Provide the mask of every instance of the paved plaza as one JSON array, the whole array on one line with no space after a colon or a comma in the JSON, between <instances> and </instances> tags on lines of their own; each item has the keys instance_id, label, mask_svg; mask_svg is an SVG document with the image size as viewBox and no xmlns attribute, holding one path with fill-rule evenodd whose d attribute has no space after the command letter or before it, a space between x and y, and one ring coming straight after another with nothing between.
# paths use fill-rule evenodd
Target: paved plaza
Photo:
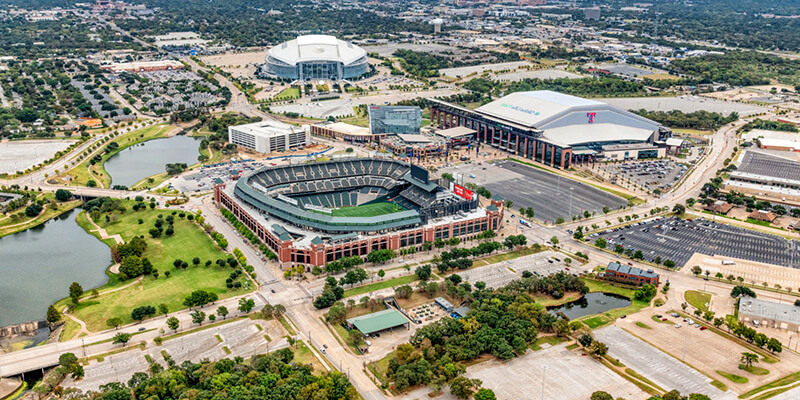
<instances>
[{"instance_id":1,"label":"paved plaza","mask_svg":"<svg viewBox=\"0 0 800 400\"><path fill-rule=\"evenodd\" d=\"M711 379L696 370L649 344L628 333L616 326L612 325L594 331L595 338L608 346L608 354L663 388L676 389L684 394L695 393L704 394L716 400L737 399L736 395L730 392L723 392L710 385ZM703 333L714 334L709 332Z\"/></svg>"},{"instance_id":2,"label":"paved plaza","mask_svg":"<svg viewBox=\"0 0 800 400\"><path fill-rule=\"evenodd\" d=\"M590 235L589 240L593 242L599 237L607 239L607 248L614 249L617 244L633 251L641 250L646 260L651 261L658 257L663 261L672 260L679 266L684 266L694 253L724 256L795 268L800 267L800 258L797 241L791 241L779 236L754 231L701 218L690 220L683 220L673 217L669 217L627 226L618 230Z\"/></svg>"},{"instance_id":3,"label":"paved plaza","mask_svg":"<svg viewBox=\"0 0 800 400\"><path fill-rule=\"evenodd\" d=\"M473 183L485 187L494 194L500 194L504 199L513 201L512 209L517 210L521 207L533 207L536 220L552 222L560 217L566 220L585 211L601 213L604 206L614 210L628 204L626 200L586 184L552 173L511 161L504 160L490 163L466 164L442 169L441 172L448 172L454 175L461 174L465 183Z\"/></svg>"}]
</instances>

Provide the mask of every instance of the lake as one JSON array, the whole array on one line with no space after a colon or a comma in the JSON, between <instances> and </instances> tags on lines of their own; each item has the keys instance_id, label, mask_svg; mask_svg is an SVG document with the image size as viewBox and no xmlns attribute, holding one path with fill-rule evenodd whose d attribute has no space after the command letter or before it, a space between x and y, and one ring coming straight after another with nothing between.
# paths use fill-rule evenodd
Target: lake
<instances>
[{"instance_id":1,"label":"lake","mask_svg":"<svg viewBox=\"0 0 800 400\"><path fill-rule=\"evenodd\" d=\"M610 293L596 292L588 293L580 299L555 307L548 307L548 311L554 313L562 312L571 320L583 317L589 315L599 314L613 309L626 307L632 304L631 300L626 297Z\"/></svg>"},{"instance_id":2,"label":"lake","mask_svg":"<svg viewBox=\"0 0 800 400\"><path fill-rule=\"evenodd\" d=\"M0 239L0 311L0 326L45 319L48 306L58 300L68 296L68 287L73 282L77 282L87 291L108 282L105 271L112 262L109 247L83 230L74 219L80 210L76 209L65 213L39 226Z\"/></svg>"},{"instance_id":3,"label":"lake","mask_svg":"<svg viewBox=\"0 0 800 400\"><path fill-rule=\"evenodd\" d=\"M121 185L130 187L145 178L156 174L165 172L165 165L169 163L183 163L190 165L197 163L199 154L199 142L203 139L182 135L167 138L150 140L133 146L119 152L107 160L104 166L111 177L112 185Z\"/></svg>"}]
</instances>

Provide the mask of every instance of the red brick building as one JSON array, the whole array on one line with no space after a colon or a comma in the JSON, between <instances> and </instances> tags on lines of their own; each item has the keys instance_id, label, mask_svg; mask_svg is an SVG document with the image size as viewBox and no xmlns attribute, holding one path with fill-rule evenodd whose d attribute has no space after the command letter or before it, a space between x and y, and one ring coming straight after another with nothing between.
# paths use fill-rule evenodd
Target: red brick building
<instances>
[{"instance_id":1,"label":"red brick building","mask_svg":"<svg viewBox=\"0 0 800 400\"><path fill-rule=\"evenodd\" d=\"M616 262L610 262L604 274L605 279L633 285L638 285L651 284L657 286L659 285L659 275L655 273L652 269L646 271L639 268L621 264Z\"/></svg>"}]
</instances>

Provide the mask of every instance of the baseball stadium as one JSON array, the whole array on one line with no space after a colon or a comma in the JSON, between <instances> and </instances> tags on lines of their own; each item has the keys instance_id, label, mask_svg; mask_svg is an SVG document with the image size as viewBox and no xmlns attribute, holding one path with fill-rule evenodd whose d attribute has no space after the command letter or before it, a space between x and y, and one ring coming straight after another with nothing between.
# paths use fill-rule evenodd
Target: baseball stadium
<instances>
[{"instance_id":1,"label":"baseball stadium","mask_svg":"<svg viewBox=\"0 0 800 400\"><path fill-rule=\"evenodd\" d=\"M486 208L479 207L478 195L455 185L441 186L439 181L431 179L426 169L400 161L387 159L353 158L318 163L265 167L241 178L234 184L218 184L215 188L215 198L219 206L227 208L277 254L281 261L309 265L321 265L339 258L355 255L364 256L374 250L420 246L426 241L456 237L467 238L489 229L498 229L502 218L502 202L496 201Z\"/></svg>"}]
</instances>

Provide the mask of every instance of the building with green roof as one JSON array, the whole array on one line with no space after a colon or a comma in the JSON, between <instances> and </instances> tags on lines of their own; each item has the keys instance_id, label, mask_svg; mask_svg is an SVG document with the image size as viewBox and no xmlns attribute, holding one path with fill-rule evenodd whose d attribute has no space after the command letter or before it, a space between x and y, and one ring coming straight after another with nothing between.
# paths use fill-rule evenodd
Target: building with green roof
<instances>
[{"instance_id":1,"label":"building with green roof","mask_svg":"<svg viewBox=\"0 0 800 400\"><path fill-rule=\"evenodd\" d=\"M401 313L393 308L381 311L348 319L346 321L349 326L354 327L366 335L401 326L408 328L410 321Z\"/></svg>"}]
</instances>

